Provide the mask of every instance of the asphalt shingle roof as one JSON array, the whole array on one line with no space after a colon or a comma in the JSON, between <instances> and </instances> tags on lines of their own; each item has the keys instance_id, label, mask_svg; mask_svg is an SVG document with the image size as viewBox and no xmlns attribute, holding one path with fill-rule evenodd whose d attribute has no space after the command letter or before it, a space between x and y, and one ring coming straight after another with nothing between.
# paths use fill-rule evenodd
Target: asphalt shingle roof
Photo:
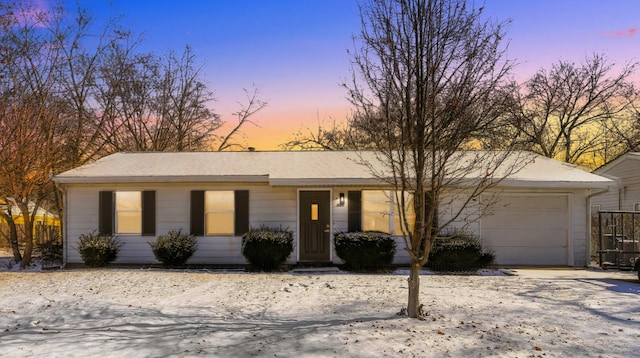
<instances>
[{"instance_id":1,"label":"asphalt shingle roof","mask_svg":"<svg viewBox=\"0 0 640 358\"><path fill-rule=\"evenodd\" d=\"M385 166L374 152L336 151L258 151L254 152L157 152L117 153L103 158L93 163L82 166L57 175L54 179L60 183L112 183L135 182L262 182L274 185L371 185L383 183L363 162L369 163L378 172L386 172ZM521 170L507 177L500 185L507 186L592 188L603 188L615 184L612 180L585 171L575 166L540 156L528 154L530 162ZM515 153L505 163L505 168L522 157L523 153ZM479 177L479 173L464 173L465 177Z\"/></svg>"}]
</instances>

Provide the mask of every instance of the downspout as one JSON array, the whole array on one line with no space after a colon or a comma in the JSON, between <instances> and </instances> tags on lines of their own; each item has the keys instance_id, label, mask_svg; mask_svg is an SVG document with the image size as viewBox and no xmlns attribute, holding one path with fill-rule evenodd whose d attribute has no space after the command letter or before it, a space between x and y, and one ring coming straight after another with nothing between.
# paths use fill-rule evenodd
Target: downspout
<instances>
[{"instance_id":1,"label":"downspout","mask_svg":"<svg viewBox=\"0 0 640 358\"><path fill-rule=\"evenodd\" d=\"M591 238L592 231L591 226L592 228L591 217L591 208L590 201L592 197L600 195L606 193L610 191L611 187L606 187L608 188L592 193L588 194L585 199L586 201L585 205L588 210L586 210L587 227L586 228L588 231L588 236L589 238L586 253L586 258L587 266L589 266L591 258L591 244L592 236Z\"/></svg>"}]
</instances>

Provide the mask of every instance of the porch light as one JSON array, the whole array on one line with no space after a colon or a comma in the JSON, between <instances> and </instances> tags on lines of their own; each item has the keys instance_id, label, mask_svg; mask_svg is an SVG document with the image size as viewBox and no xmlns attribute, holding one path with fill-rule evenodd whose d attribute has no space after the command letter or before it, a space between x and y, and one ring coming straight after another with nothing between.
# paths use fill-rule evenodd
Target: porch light
<instances>
[{"instance_id":1,"label":"porch light","mask_svg":"<svg viewBox=\"0 0 640 358\"><path fill-rule=\"evenodd\" d=\"M341 207L345 205L345 194L343 193L339 193L339 202L338 206L340 206Z\"/></svg>"}]
</instances>

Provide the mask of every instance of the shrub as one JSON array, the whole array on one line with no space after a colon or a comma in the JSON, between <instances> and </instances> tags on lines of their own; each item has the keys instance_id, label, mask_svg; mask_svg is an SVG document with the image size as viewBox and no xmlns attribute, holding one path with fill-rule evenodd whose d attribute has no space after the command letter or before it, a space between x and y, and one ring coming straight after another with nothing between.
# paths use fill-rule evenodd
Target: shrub
<instances>
[{"instance_id":1,"label":"shrub","mask_svg":"<svg viewBox=\"0 0 640 358\"><path fill-rule=\"evenodd\" d=\"M49 267L53 265L59 265L62 263L63 255L63 246L62 239L58 234L51 239L43 243L38 245L38 249L42 260L43 267Z\"/></svg>"},{"instance_id":2,"label":"shrub","mask_svg":"<svg viewBox=\"0 0 640 358\"><path fill-rule=\"evenodd\" d=\"M472 233L462 230L455 230L445 237L436 238L433 244L426 267L436 271L449 271L453 272L472 271L487 267L494 261L495 255L492 253L483 251L482 246L478 238Z\"/></svg>"},{"instance_id":3,"label":"shrub","mask_svg":"<svg viewBox=\"0 0 640 358\"><path fill-rule=\"evenodd\" d=\"M100 234L96 234L96 231L88 234L82 234L79 239L80 241L77 249L86 265L90 267L104 267L115 260L119 251L121 245L117 238L113 236Z\"/></svg>"},{"instance_id":4,"label":"shrub","mask_svg":"<svg viewBox=\"0 0 640 358\"><path fill-rule=\"evenodd\" d=\"M173 230L164 235L160 235L155 242L149 242L155 258L165 266L169 267L174 266L183 266L186 262L195 252L197 248L197 240L193 235L189 235L181 232L181 230Z\"/></svg>"},{"instance_id":5,"label":"shrub","mask_svg":"<svg viewBox=\"0 0 640 358\"><path fill-rule=\"evenodd\" d=\"M345 269L352 270L378 270L385 269L391 266L396 252L396 242L390 235L382 232L366 231L368 232L351 232L349 233L339 232L334 235L334 244L337 255L343 260Z\"/></svg>"},{"instance_id":6,"label":"shrub","mask_svg":"<svg viewBox=\"0 0 640 358\"><path fill-rule=\"evenodd\" d=\"M271 228L263 226L259 228L251 228L242 238L242 253L249 263L252 268L267 271L276 269L286 261L293 249L293 233L290 229L276 228Z\"/></svg>"}]
</instances>

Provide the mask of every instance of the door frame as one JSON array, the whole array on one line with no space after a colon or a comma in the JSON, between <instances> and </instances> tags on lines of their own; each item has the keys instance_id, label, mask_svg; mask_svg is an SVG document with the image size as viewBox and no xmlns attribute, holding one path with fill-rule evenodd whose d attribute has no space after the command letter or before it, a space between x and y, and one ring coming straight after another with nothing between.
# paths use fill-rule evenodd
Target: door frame
<instances>
[{"instance_id":1,"label":"door frame","mask_svg":"<svg viewBox=\"0 0 640 358\"><path fill-rule=\"evenodd\" d=\"M298 188L296 195L296 263L300 262L301 233L300 220L300 210L301 200L300 193L306 191L324 191L329 193L329 231L330 229L329 242L330 247L329 254L329 262L333 263L334 259L334 253L333 244L334 240L333 229L333 216L334 212L333 207L334 203L333 194L333 188L315 188L311 187L309 188Z\"/></svg>"}]
</instances>

